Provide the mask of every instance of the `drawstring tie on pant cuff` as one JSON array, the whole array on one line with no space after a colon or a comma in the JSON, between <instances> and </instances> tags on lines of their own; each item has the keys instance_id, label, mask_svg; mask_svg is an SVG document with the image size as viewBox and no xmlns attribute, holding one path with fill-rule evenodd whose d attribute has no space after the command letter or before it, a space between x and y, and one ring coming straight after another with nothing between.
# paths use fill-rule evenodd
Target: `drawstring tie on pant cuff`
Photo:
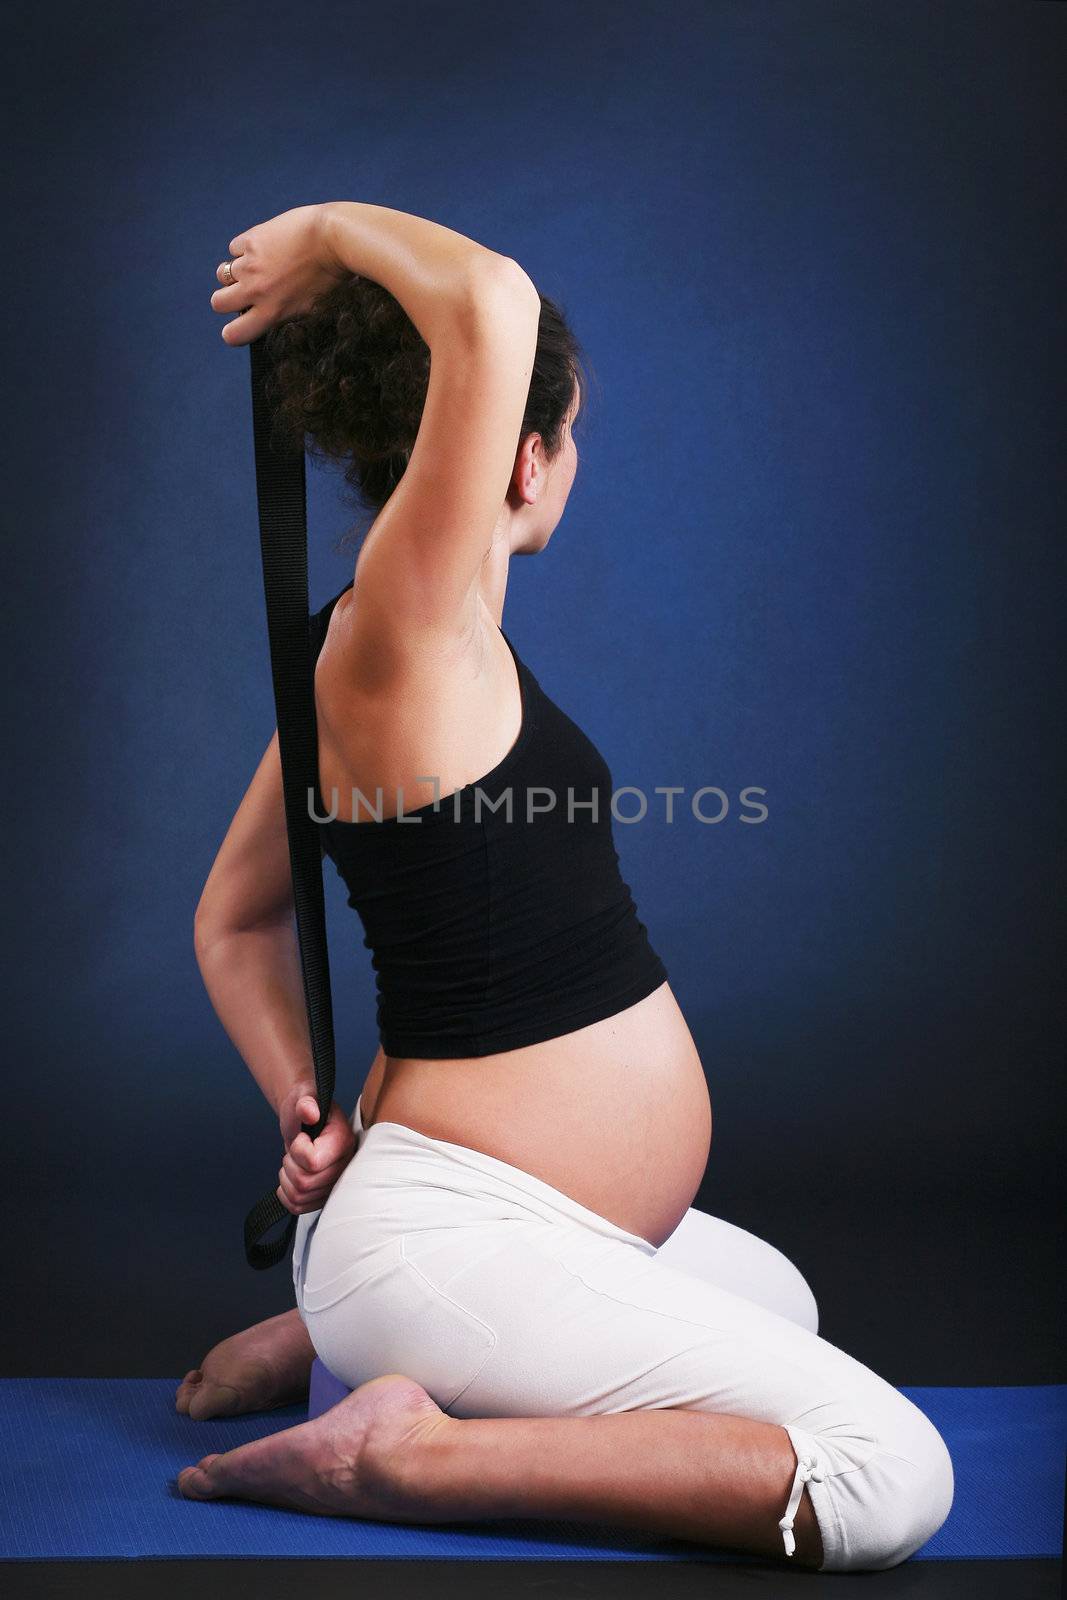
<instances>
[{"instance_id":1,"label":"drawstring tie on pant cuff","mask_svg":"<svg viewBox=\"0 0 1067 1600\"><path fill-rule=\"evenodd\" d=\"M824 1474L819 1464L817 1455L806 1452L798 1454L798 1461L785 1516L779 1520L778 1525L783 1534L786 1556L792 1556L795 1552L796 1544L793 1532L795 1514L799 1506L804 1486L809 1480L822 1481Z\"/></svg>"}]
</instances>

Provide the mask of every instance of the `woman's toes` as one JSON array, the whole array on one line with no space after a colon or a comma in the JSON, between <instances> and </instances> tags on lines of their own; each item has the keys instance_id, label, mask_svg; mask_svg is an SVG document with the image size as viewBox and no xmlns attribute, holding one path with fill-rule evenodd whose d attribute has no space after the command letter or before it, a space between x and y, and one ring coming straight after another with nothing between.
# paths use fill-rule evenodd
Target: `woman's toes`
<instances>
[{"instance_id":1,"label":"woman's toes","mask_svg":"<svg viewBox=\"0 0 1067 1600\"><path fill-rule=\"evenodd\" d=\"M323 1415L220 1454L206 1456L194 1467L184 1468L176 1480L181 1494L191 1499L236 1498L289 1507L322 1515L383 1517L387 1520L424 1520L426 1509L418 1469L425 1456L428 1439L440 1429L455 1426L418 1384L396 1373L368 1381ZM200 1396L195 1390L189 1413L195 1417Z\"/></svg>"},{"instance_id":2,"label":"woman's toes","mask_svg":"<svg viewBox=\"0 0 1067 1600\"><path fill-rule=\"evenodd\" d=\"M176 1409L179 1413L187 1414L190 1400L198 1385L202 1382L203 1374L199 1369L192 1369L179 1384L175 1394L175 1401Z\"/></svg>"},{"instance_id":3,"label":"woman's toes","mask_svg":"<svg viewBox=\"0 0 1067 1600\"><path fill-rule=\"evenodd\" d=\"M220 1492L209 1471L212 1464L219 1459L216 1453L204 1457L196 1466L186 1467L178 1474L177 1483L179 1490L183 1497L201 1500L213 1498Z\"/></svg>"},{"instance_id":4,"label":"woman's toes","mask_svg":"<svg viewBox=\"0 0 1067 1600\"><path fill-rule=\"evenodd\" d=\"M315 1493L315 1476L306 1442L301 1449L300 1433L311 1425L301 1424L295 1428L262 1438L220 1454L205 1456L196 1466L183 1469L177 1480L179 1492L194 1499L235 1498L331 1514Z\"/></svg>"},{"instance_id":5,"label":"woman's toes","mask_svg":"<svg viewBox=\"0 0 1067 1600\"><path fill-rule=\"evenodd\" d=\"M186 1413L194 1420L204 1420L217 1417L234 1415L245 1409L243 1396L235 1386L215 1382L201 1384L190 1391Z\"/></svg>"}]
</instances>

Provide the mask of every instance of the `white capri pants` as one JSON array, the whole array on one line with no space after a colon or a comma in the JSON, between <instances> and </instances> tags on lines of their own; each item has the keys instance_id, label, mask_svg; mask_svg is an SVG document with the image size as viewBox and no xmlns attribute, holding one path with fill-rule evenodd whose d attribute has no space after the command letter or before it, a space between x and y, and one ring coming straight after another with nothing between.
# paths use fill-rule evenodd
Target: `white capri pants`
<instances>
[{"instance_id":1,"label":"white capri pants","mask_svg":"<svg viewBox=\"0 0 1067 1600\"><path fill-rule=\"evenodd\" d=\"M737 1226L692 1209L662 1247L627 1232L534 1176L489 1155L385 1121L363 1130L358 1100L352 1120L359 1146L322 1209L299 1218L293 1254L295 1300L314 1347L327 1369L352 1388L385 1373L405 1373L454 1417L581 1416L659 1408L683 1408L732 1414L782 1425L797 1454L797 1471L779 1523L786 1557L794 1552L792 1521L806 1483L824 1546L822 1572L892 1568L921 1548L946 1521L955 1492L951 1456L938 1430L910 1400L864 1365L817 1335L817 1305L803 1276L777 1249Z\"/></svg>"}]
</instances>

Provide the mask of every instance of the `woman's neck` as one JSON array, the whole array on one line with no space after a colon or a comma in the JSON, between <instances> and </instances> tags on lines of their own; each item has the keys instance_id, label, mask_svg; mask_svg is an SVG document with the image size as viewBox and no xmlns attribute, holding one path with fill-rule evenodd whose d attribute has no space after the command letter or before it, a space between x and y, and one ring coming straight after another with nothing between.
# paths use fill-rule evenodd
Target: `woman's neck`
<instances>
[{"instance_id":1,"label":"woman's neck","mask_svg":"<svg viewBox=\"0 0 1067 1600\"><path fill-rule=\"evenodd\" d=\"M489 612L498 626L502 626L502 617L508 577L510 554L509 540L506 532L494 536L493 542L483 561L479 579L479 593Z\"/></svg>"}]
</instances>

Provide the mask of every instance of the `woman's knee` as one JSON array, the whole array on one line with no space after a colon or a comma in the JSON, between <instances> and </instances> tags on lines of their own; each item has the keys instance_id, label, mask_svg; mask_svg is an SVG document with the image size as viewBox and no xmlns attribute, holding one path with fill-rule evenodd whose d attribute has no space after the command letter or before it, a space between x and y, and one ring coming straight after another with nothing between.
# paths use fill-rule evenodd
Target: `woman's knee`
<instances>
[{"instance_id":1,"label":"woman's knee","mask_svg":"<svg viewBox=\"0 0 1067 1600\"><path fill-rule=\"evenodd\" d=\"M826 1483L840 1537L836 1548L829 1552L822 1570L885 1570L904 1562L924 1546L945 1523L954 1499L954 1476L951 1455L939 1431L924 1417L924 1427L911 1426L905 1439L900 1453L885 1447L878 1447L859 1470L830 1475Z\"/></svg>"},{"instance_id":2,"label":"woman's knee","mask_svg":"<svg viewBox=\"0 0 1067 1600\"><path fill-rule=\"evenodd\" d=\"M781 1250L742 1227L691 1207L670 1237L658 1248L657 1257L662 1263L748 1299L817 1335L820 1316L814 1294L799 1268Z\"/></svg>"}]
</instances>

